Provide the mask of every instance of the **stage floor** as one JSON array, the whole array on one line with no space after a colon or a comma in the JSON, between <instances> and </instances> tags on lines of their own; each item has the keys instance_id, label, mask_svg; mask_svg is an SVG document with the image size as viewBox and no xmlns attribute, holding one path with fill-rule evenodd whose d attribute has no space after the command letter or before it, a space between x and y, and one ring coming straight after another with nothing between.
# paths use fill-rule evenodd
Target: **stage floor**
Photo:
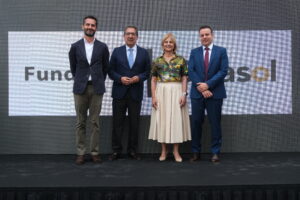
<instances>
[{"instance_id":1,"label":"stage floor","mask_svg":"<svg viewBox=\"0 0 300 200\"><path fill-rule=\"evenodd\" d=\"M214 164L209 161L210 154L203 154L201 161L193 163L188 161L190 155L183 155L184 159L183 163L176 163L170 155L167 161L162 162L158 161L158 155L142 155L142 161L131 160L125 157L116 161L109 161L107 155L103 156L104 160L102 164L95 164L90 161L83 165L79 166L74 163L75 155L0 155L0 188L36 187L40 188L77 187L172 187L185 186L189 187L198 186L225 186L284 185L300 185L300 153L222 153L220 163Z\"/></svg>"}]
</instances>

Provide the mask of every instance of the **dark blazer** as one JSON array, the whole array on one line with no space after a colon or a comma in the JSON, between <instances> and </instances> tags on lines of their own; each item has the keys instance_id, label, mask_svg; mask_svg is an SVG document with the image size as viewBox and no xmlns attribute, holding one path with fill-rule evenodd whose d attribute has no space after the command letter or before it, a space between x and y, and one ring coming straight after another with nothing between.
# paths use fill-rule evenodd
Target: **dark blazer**
<instances>
[{"instance_id":1,"label":"dark blazer","mask_svg":"<svg viewBox=\"0 0 300 200\"><path fill-rule=\"evenodd\" d=\"M146 49L137 46L137 53L135 61L131 69L129 66L126 50L126 46L124 45L114 49L110 60L110 64L109 77L114 81L112 91L112 98L120 99L124 98L129 91L131 98L137 101L141 101L143 98L143 93L144 81L149 78L151 64L149 55ZM127 86L122 84L121 79L124 76L130 77L138 76L140 80L139 82L132 84Z\"/></svg>"},{"instance_id":2,"label":"dark blazer","mask_svg":"<svg viewBox=\"0 0 300 200\"><path fill-rule=\"evenodd\" d=\"M93 50L91 61L91 64L88 63L85 50L84 39L82 39L71 45L69 53L70 68L74 80L73 91L74 94L83 94L88 83L89 75L91 75L92 82L93 84L95 94L103 94L105 91L105 81L107 73L109 66L109 53L107 45L95 39Z\"/></svg>"},{"instance_id":3,"label":"dark blazer","mask_svg":"<svg viewBox=\"0 0 300 200\"><path fill-rule=\"evenodd\" d=\"M205 82L208 84L210 90L213 94L212 98L219 99L226 98L226 92L224 84L224 78L226 77L228 69L228 58L227 53L225 48L213 45L208 69L208 79L206 82L205 80L204 62L203 55L203 46L193 49L191 52L189 61L188 66L188 72L189 78L192 82L191 90L190 95L191 98L203 98L202 94L198 91L196 87L198 82Z\"/></svg>"}]
</instances>

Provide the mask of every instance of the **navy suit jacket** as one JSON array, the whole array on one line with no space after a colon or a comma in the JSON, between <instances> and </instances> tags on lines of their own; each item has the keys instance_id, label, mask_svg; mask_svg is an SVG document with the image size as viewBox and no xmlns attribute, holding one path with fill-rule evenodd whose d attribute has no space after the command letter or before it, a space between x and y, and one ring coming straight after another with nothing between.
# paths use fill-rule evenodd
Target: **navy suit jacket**
<instances>
[{"instance_id":1,"label":"navy suit jacket","mask_svg":"<svg viewBox=\"0 0 300 200\"><path fill-rule=\"evenodd\" d=\"M143 99L143 95L144 81L148 79L150 73L150 69L151 63L149 55L146 49L137 46L137 52L135 61L131 69L127 58L126 48L125 44L122 46L114 49L110 60L110 64L109 77L114 81L112 91L112 98L120 99L124 98L128 92L133 100L140 101ZM134 76L139 76L139 82L129 85L123 85L120 78L124 76L128 77L130 78Z\"/></svg>"},{"instance_id":2,"label":"navy suit jacket","mask_svg":"<svg viewBox=\"0 0 300 200\"><path fill-rule=\"evenodd\" d=\"M92 80L94 91L97 94L103 94L105 91L105 81L106 77L109 67L109 53L107 45L97 40L94 41L94 45L90 65L88 62L86 56L85 48L84 39L82 39L71 45L69 53L70 68L74 80L73 91L74 94L83 94L87 85L88 80L90 75Z\"/></svg>"},{"instance_id":3,"label":"navy suit jacket","mask_svg":"<svg viewBox=\"0 0 300 200\"><path fill-rule=\"evenodd\" d=\"M208 80L205 81L204 59L203 56L203 46L193 49L191 52L189 61L188 66L188 72L189 78L192 82L190 96L192 98L204 98L201 93L197 89L197 83L204 82L208 84L210 90L213 94L212 98L219 99L226 98L226 92L224 84L224 78L226 77L228 70L228 58L227 53L225 48L213 45L209 63L208 72Z\"/></svg>"}]
</instances>

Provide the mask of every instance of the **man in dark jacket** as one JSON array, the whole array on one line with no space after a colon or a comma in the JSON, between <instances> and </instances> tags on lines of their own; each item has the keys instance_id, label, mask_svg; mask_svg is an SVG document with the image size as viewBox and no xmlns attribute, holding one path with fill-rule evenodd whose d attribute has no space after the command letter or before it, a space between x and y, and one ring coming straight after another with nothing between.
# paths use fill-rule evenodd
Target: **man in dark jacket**
<instances>
[{"instance_id":1,"label":"man in dark jacket","mask_svg":"<svg viewBox=\"0 0 300 200\"><path fill-rule=\"evenodd\" d=\"M114 81L112 90L113 106L113 122L112 145L113 153L110 158L110 160L117 160L122 152L122 135L126 113L128 110L129 123L129 127L127 151L129 157L133 159L139 160L140 158L137 154L139 121L143 95L144 81L148 79L150 71L150 67L151 63L149 55L146 49L142 48L136 44L138 39L138 31L136 27L132 26L127 26L124 31L124 37L125 45L114 49L110 61L109 77Z\"/></svg>"},{"instance_id":2,"label":"man in dark jacket","mask_svg":"<svg viewBox=\"0 0 300 200\"><path fill-rule=\"evenodd\" d=\"M99 116L101 109L102 100L105 89L105 81L108 69L109 61L109 53L107 45L97 40L94 36L97 28L97 19L93 16L88 16L83 19L82 31L84 31L84 35L82 39L73 44L69 52L70 69L74 80L73 90L74 96L77 121L76 126L76 141L77 153L76 164L84 164L85 146L87 112L89 109L89 115L91 123L91 130L92 132L90 140L90 149L93 162L97 163L101 163L101 159L99 155Z\"/></svg>"}]
</instances>

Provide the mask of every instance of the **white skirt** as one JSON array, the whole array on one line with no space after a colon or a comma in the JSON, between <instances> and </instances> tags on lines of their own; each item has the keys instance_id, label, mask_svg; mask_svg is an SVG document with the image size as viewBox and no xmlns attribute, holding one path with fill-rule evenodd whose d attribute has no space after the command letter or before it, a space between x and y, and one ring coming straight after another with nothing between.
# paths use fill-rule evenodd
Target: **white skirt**
<instances>
[{"instance_id":1,"label":"white skirt","mask_svg":"<svg viewBox=\"0 0 300 200\"><path fill-rule=\"evenodd\" d=\"M152 107L151 121L149 134L148 138L152 140L156 140L160 143L181 143L186 141L191 140L191 134L188 107L187 102L184 107L180 107L180 98L182 95L182 82L167 82L165 83L157 82L156 91L156 95L158 107L157 110Z\"/></svg>"}]
</instances>

